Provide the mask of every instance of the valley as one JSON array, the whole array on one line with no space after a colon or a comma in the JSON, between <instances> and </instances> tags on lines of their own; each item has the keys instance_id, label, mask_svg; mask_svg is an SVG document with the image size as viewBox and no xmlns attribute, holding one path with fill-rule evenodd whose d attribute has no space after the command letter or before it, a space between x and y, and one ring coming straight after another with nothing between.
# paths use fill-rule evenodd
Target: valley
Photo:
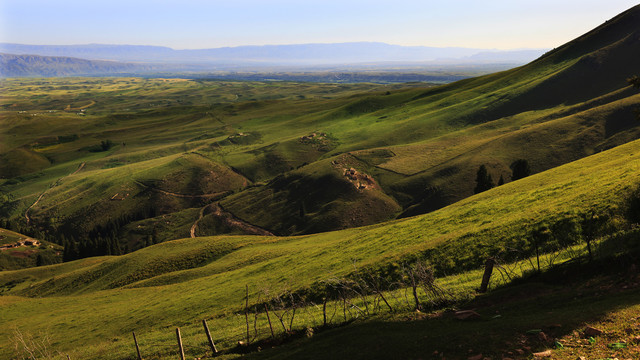
<instances>
[{"instance_id":1,"label":"valley","mask_svg":"<svg viewBox=\"0 0 640 360\"><path fill-rule=\"evenodd\" d=\"M640 252L640 90L636 82L640 71L640 6L636 6L580 37L520 67L445 84L415 82L392 84L120 77L0 78L0 246L31 238L40 241L1 250L0 257L0 337L0 358L25 358L40 350L39 358L136 359L131 334L135 332L145 358L178 358L174 329L180 327L188 358L351 358L516 359L637 358L640 354L639 260ZM200 328L206 318L220 353L214 354ZM479 289L484 269L495 266L487 294ZM589 335L589 327L598 327L600 332Z\"/></svg>"}]
</instances>

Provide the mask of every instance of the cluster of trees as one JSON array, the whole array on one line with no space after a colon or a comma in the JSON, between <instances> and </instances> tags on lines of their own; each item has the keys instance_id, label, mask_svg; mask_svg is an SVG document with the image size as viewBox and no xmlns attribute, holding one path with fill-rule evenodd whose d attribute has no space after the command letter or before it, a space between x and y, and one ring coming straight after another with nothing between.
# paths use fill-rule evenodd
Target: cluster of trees
<instances>
[{"instance_id":1,"label":"cluster of trees","mask_svg":"<svg viewBox=\"0 0 640 360\"><path fill-rule=\"evenodd\" d=\"M120 255L125 253L120 246L119 241L115 238L109 238L87 239L83 241L80 241L72 237L70 241L65 239L62 245L64 246L63 261L69 261L93 256L112 255Z\"/></svg>"},{"instance_id":2,"label":"cluster of trees","mask_svg":"<svg viewBox=\"0 0 640 360\"><path fill-rule=\"evenodd\" d=\"M112 218L108 220L103 224L96 225L86 236L81 239L75 238L71 236L62 239L63 242L58 243L65 245L64 261L73 260L92 256L113 255L118 255L125 254L131 251L128 244L121 244L119 234L121 228L132 222L144 219L151 218L156 216L156 212L154 208L149 206L136 213L130 214L125 214L118 218ZM153 234L148 236L142 244L142 247L149 246L158 243L156 231L154 230ZM73 226L68 226L63 229L59 229L60 233L71 234L75 233Z\"/></svg>"},{"instance_id":3,"label":"cluster of trees","mask_svg":"<svg viewBox=\"0 0 640 360\"><path fill-rule=\"evenodd\" d=\"M28 226L23 222L0 218L0 228L8 229L35 238L64 246L63 261L69 261L94 256L125 254L133 250L126 244L122 243L119 235L121 228L132 222L157 216L154 208L150 206L135 213L122 215L121 217L107 220L106 223L97 225L86 234L81 231L71 222L55 226L43 224L39 226ZM156 230L142 240L141 248L159 243ZM50 259L43 258L39 263L45 265L51 263Z\"/></svg>"},{"instance_id":4,"label":"cluster of trees","mask_svg":"<svg viewBox=\"0 0 640 360\"><path fill-rule=\"evenodd\" d=\"M45 240L56 243L55 239L44 232L34 227L29 227L16 221L12 221L9 219L0 219L0 228L6 229L38 239Z\"/></svg>"},{"instance_id":5,"label":"cluster of trees","mask_svg":"<svg viewBox=\"0 0 640 360\"><path fill-rule=\"evenodd\" d=\"M476 182L476 186L474 189L474 193L480 193L495 187L493 180L491 176L488 172L486 167L483 163L480 167L477 172ZM528 176L532 173L528 161L525 159L518 159L511 164L510 167L512 171L511 180L514 181ZM498 186L503 185L505 182L504 177L501 175L498 182Z\"/></svg>"}]
</instances>

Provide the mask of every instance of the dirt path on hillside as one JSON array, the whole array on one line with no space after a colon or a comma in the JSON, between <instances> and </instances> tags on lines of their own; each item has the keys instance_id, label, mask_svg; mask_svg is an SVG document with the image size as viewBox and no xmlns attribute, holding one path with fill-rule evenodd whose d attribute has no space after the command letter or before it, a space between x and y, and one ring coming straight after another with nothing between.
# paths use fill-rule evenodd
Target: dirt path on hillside
<instances>
[{"instance_id":1,"label":"dirt path on hillside","mask_svg":"<svg viewBox=\"0 0 640 360\"><path fill-rule=\"evenodd\" d=\"M71 107L71 104L68 104L64 109L64 111L73 111L85 109L96 104L96 101L92 100L91 101L88 105L80 107L74 108Z\"/></svg>"},{"instance_id":2,"label":"dirt path on hillside","mask_svg":"<svg viewBox=\"0 0 640 360\"><path fill-rule=\"evenodd\" d=\"M227 227L238 229L249 235L271 236L275 236L274 234L260 227L256 226L236 217L231 213L223 209L219 203L213 203L201 208L199 217L192 226L190 231L191 239L196 237L195 233L198 224L204 216L204 212L208 207L212 208L211 216L212 215L219 218Z\"/></svg>"},{"instance_id":3,"label":"dirt path on hillside","mask_svg":"<svg viewBox=\"0 0 640 360\"><path fill-rule=\"evenodd\" d=\"M221 219L224 224L232 228L239 229L243 232L250 235L275 236L274 234L264 229L249 223L236 217L222 208L219 203L211 203L201 208L198 217L190 229L190 237L195 238L198 224L205 215L205 211L210 207L212 210L211 214ZM175 193L148 186L139 181L135 181L139 186L167 195L182 198L213 198L214 201L217 196L218 200L231 192L221 192L209 194L191 195Z\"/></svg>"},{"instance_id":4,"label":"dirt path on hillside","mask_svg":"<svg viewBox=\"0 0 640 360\"><path fill-rule=\"evenodd\" d=\"M208 198L222 196L228 192L221 192L205 194L194 195L186 194L181 194L167 191L146 185L139 181L135 181L135 183L142 187L167 195L176 197L185 198Z\"/></svg>"},{"instance_id":5,"label":"dirt path on hillside","mask_svg":"<svg viewBox=\"0 0 640 360\"><path fill-rule=\"evenodd\" d=\"M62 180L67 177L73 175L77 173L83 169L85 165L85 162L82 162L77 169L73 172L60 178L55 182L49 186L49 188L44 191L30 207L26 210L24 215L27 223L27 226L30 225L31 220L28 214L31 208L32 208L38 204L46 193L53 188L59 185Z\"/></svg>"},{"instance_id":6,"label":"dirt path on hillside","mask_svg":"<svg viewBox=\"0 0 640 360\"><path fill-rule=\"evenodd\" d=\"M195 232L197 228L198 223L201 221L204 216L204 210L212 204L208 204L200 209L199 216L199 217L190 228L190 236L191 238L195 238L196 237Z\"/></svg>"}]
</instances>

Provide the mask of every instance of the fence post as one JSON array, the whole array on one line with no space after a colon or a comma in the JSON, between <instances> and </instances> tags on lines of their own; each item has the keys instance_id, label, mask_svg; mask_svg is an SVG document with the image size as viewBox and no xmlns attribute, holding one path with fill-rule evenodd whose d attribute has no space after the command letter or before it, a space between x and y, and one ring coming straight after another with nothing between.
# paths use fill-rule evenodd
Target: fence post
<instances>
[{"instance_id":1,"label":"fence post","mask_svg":"<svg viewBox=\"0 0 640 360\"><path fill-rule=\"evenodd\" d=\"M481 293L485 293L487 290L488 286L492 273L495 262L494 258L489 258L485 263L485 269L482 280L480 288L478 291Z\"/></svg>"},{"instance_id":2,"label":"fence post","mask_svg":"<svg viewBox=\"0 0 640 360\"><path fill-rule=\"evenodd\" d=\"M140 351L138 342L136 337L135 332L132 331L134 341L137 353L137 358L138 360L142 360L141 353Z\"/></svg>"},{"instance_id":3,"label":"fence post","mask_svg":"<svg viewBox=\"0 0 640 360\"><path fill-rule=\"evenodd\" d=\"M184 350L181 337L180 330L179 328L176 328L176 334L178 342L180 354L181 360L185 360Z\"/></svg>"},{"instance_id":4,"label":"fence post","mask_svg":"<svg viewBox=\"0 0 640 360\"><path fill-rule=\"evenodd\" d=\"M202 321L204 329L208 339L209 344L213 352L213 353L217 353L218 351L213 341L205 318Z\"/></svg>"},{"instance_id":5,"label":"fence post","mask_svg":"<svg viewBox=\"0 0 640 360\"><path fill-rule=\"evenodd\" d=\"M272 338L275 338L275 336L274 332L270 318L268 307L266 303L264 305L270 329Z\"/></svg>"},{"instance_id":6,"label":"fence post","mask_svg":"<svg viewBox=\"0 0 640 360\"><path fill-rule=\"evenodd\" d=\"M327 299L325 296L323 299L323 326L326 327L327 325L327 315L326 313Z\"/></svg>"},{"instance_id":7,"label":"fence post","mask_svg":"<svg viewBox=\"0 0 640 360\"><path fill-rule=\"evenodd\" d=\"M250 330L249 325L248 314L249 292L248 283L246 286L246 293L245 312L246 330L246 334L247 346L250 342Z\"/></svg>"}]
</instances>

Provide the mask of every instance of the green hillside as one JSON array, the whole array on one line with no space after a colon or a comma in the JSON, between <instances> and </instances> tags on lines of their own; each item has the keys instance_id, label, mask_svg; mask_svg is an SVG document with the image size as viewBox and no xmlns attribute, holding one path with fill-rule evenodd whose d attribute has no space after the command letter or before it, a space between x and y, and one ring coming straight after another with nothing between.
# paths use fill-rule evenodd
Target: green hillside
<instances>
[{"instance_id":1,"label":"green hillside","mask_svg":"<svg viewBox=\"0 0 640 360\"><path fill-rule=\"evenodd\" d=\"M633 8L594 30L527 65L515 69L435 87L419 84L394 85L208 81L202 80L114 78L98 79L7 79L2 81L0 190L7 199L0 208L0 216L13 222L15 229L59 243L79 243L78 258L99 247L99 254L120 254L156 242L190 235L245 233L252 227L280 235L306 234L373 224L432 211L473 195L477 168L484 164L494 180L511 181L511 163L525 158L534 174L637 139L640 129L635 113L640 101L640 93L625 80L640 72L636 60L640 54L639 6ZM243 225L231 226L229 219L238 219Z\"/></svg>"},{"instance_id":2,"label":"green hillside","mask_svg":"<svg viewBox=\"0 0 640 360\"><path fill-rule=\"evenodd\" d=\"M634 251L637 247L637 230L629 224L635 220L628 215L628 198L640 182L640 141L630 143L477 195L429 214L368 227L297 237L258 237L236 236L208 237L170 241L117 257L97 257L51 266L0 273L0 284L2 291L0 313L6 324L1 331L4 338L12 337L13 328L37 337L39 332L46 332L53 350L83 358L123 358L133 355L128 339L132 330L144 335L146 343L168 342L171 326L181 326L186 337L194 338L199 331L199 319L206 318L216 324L214 334L221 348L231 351L235 342L242 338L244 320L233 314L242 310L245 287L249 285L251 304L257 302L260 295L314 288L329 279L350 276L357 269L378 269L393 274L401 263L418 257L428 261L440 276L478 267L489 256L497 256L506 260L528 257L535 253L533 243L541 226L547 229L547 236L538 245L545 252L581 244L589 236L604 236L595 250L598 257L606 255L608 242L615 242L617 251ZM607 224L594 233L582 225L582 219L593 214L605 220ZM478 281L479 272L474 271L464 280L459 278L449 285L460 283L467 292L475 285L464 281ZM148 347L144 351L158 358L170 358L173 350ZM10 344L4 343L0 351L8 357L12 350ZM513 255L508 248L517 246L521 251ZM198 351L193 344L190 354L197 355ZM30 309L27 318L20 309Z\"/></svg>"}]
</instances>

